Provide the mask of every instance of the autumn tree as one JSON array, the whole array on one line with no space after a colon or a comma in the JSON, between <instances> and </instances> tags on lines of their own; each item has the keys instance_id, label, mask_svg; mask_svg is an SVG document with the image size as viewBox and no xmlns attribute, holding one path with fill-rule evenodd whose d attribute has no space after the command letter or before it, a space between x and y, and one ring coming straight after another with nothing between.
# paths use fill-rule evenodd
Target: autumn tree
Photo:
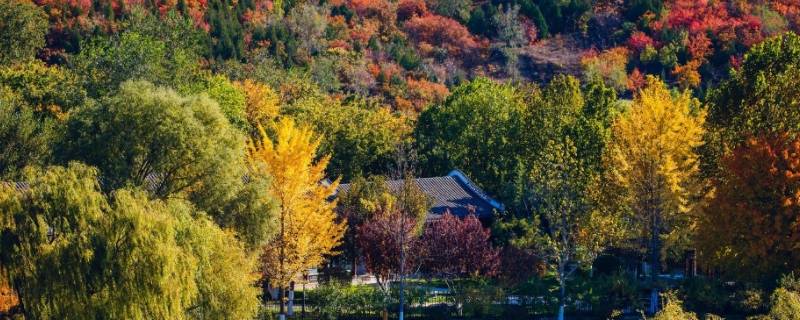
<instances>
[{"instance_id":1,"label":"autumn tree","mask_svg":"<svg viewBox=\"0 0 800 320\"><path fill-rule=\"evenodd\" d=\"M404 289L402 284L406 275L412 273L418 268L421 255L419 241L419 226L416 219L393 204L389 204L378 211L374 217L359 227L357 238L363 254L367 270L375 276L384 298L384 313L388 308L391 291L391 282L399 279L401 295ZM403 302L401 297L400 307L402 316Z\"/></svg>"},{"instance_id":2,"label":"autumn tree","mask_svg":"<svg viewBox=\"0 0 800 320\"><path fill-rule=\"evenodd\" d=\"M359 177L351 182L348 190L341 192L337 195L338 203L337 211L342 218L346 219L348 226L343 239L343 256L352 261L351 270L353 278L357 275L358 262L362 256L361 248L358 243L358 233L362 225L368 222L381 208L386 206L393 200L386 179L381 176L372 176L368 178Z\"/></svg>"},{"instance_id":3,"label":"autumn tree","mask_svg":"<svg viewBox=\"0 0 800 320\"><path fill-rule=\"evenodd\" d=\"M713 199L706 205L701 216L697 235L701 253L711 265L720 267L725 276L736 279L775 281L780 275L800 269L800 256L793 246L800 238L800 230L795 223L800 213L800 179L800 140L783 135L754 137L737 147L721 161L724 166L719 177L715 179L715 190Z\"/></svg>"},{"instance_id":4,"label":"autumn tree","mask_svg":"<svg viewBox=\"0 0 800 320\"><path fill-rule=\"evenodd\" d=\"M249 79L234 83L245 95L245 110L247 120L251 128L256 128L260 125L264 125L279 115L280 109L280 97L273 89L266 85Z\"/></svg>"},{"instance_id":5,"label":"autumn tree","mask_svg":"<svg viewBox=\"0 0 800 320\"><path fill-rule=\"evenodd\" d=\"M419 244L424 248L425 254L422 263L422 271L433 277L444 279L451 290L455 290L452 280L460 278L482 276L493 276L498 272L499 256L499 250L493 247L490 241L491 232L488 228L484 228L479 219L473 214L461 218L447 212L440 218L431 222L425 229Z\"/></svg>"},{"instance_id":6,"label":"autumn tree","mask_svg":"<svg viewBox=\"0 0 800 320\"><path fill-rule=\"evenodd\" d=\"M293 278L309 268L321 265L324 257L334 253L334 249L339 245L346 229L346 221L337 221L334 209L337 202L328 200L335 192L338 182L327 185L322 183L329 157L325 156L316 161L319 142L313 131L306 127L297 126L291 119L282 119L274 128L274 140L261 128L259 140L252 140L249 145L249 164L252 171L262 173L272 177L272 183L265 191L278 201L278 234L264 246L262 257L262 272L272 287L279 288L281 299L281 314L284 314L284 291L289 285Z\"/></svg>"},{"instance_id":7,"label":"autumn tree","mask_svg":"<svg viewBox=\"0 0 800 320\"><path fill-rule=\"evenodd\" d=\"M751 48L745 56L740 69L732 74L731 78L723 82L709 94L708 100L709 108L708 125L709 129L705 139L710 142L702 150L704 170L707 174L715 174L721 166L717 160L723 159L727 152L754 136L781 134L786 133L791 138L800 133L800 106L796 98L800 89L800 68L795 67L800 63L800 36L793 33L788 33L769 39Z\"/></svg>"},{"instance_id":8,"label":"autumn tree","mask_svg":"<svg viewBox=\"0 0 800 320\"><path fill-rule=\"evenodd\" d=\"M2 0L0 4L0 45L0 65L7 64L11 64L15 62L34 59L37 51L45 46L45 36L48 31L48 24L47 17L44 11L31 1L17 0Z\"/></svg>"},{"instance_id":9,"label":"autumn tree","mask_svg":"<svg viewBox=\"0 0 800 320\"><path fill-rule=\"evenodd\" d=\"M651 277L654 282L660 270L664 240L668 240L668 245L684 240L688 226L688 213L694 209L700 192L698 157L695 150L702 144L703 127L705 111L696 107L687 93L673 95L657 78L649 77L647 86L636 95L629 111L624 114L613 124L611 139L604 153L604 165L606 172L606 194L614 198L614 202L621 210L630 212L629 220L632 227L630 236L641 241L639 245L647 250L651 267ZM654 283L651 306L656 306L657 290Z\"/></svg>"}]
</instances>

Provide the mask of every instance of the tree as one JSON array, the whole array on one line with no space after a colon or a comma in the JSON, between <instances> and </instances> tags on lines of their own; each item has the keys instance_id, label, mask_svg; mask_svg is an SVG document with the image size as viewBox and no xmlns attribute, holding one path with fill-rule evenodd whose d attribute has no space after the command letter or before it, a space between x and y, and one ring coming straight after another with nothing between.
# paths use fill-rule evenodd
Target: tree
<instances>
[{"instance_id":1,"label":"tree","mask_svg":"<svg viewBox=\"0 0 800 320\"><path fill-rule=\"evenodd\" d=\"M486 78L479 78L456 87L450 96L440 105L431 106L420 115L414 133L420 156L420 163L425 175L441 175L455 168L462 170L488 192L499 195L514 177L517 161L527 150L520 143L521 125L525 115L526 107L520 94L510 85L497 84Z\"/></svg>"},{"instance_id":2,"label":"tree","mask_svg":"<svg viewBox=\"0 0 800 320\"><path fill-rule=\"evenodd\" d=\"M87 96L78 77L69 70L58 66L48 66L38 60L0 68L0 82L20 96L26 104L30 106L38 119L64 119L70 111L86 105Z\"/></svg>"},{"instance_id":3,"label":"tree","mask_svg":"<svg viewBox=\"0 0 800 320\"><path fill-rule=\"evenodd\" d=\"M497 39L502 42L504 47L509 48L518 48L528 43L527 36L519 19L519 13L520 7L508 5L503 11L502 5L500 10L492 17L492 21L497 30Z\"/></svg>"},{"instance_id":4,"label":"tree","mask_svg":"<svg viewBox=\"0 0 800 320\"><path fill-rule=\"evenodd\" d=\"M387 206L393 199L385 179L381 176L372 176L368 178L358 177L351 182L348 190L337 195L337 210L340 216L348 222L348 227L343 239L343 255L352 261L352 276L355 277L357 272L357 262L362 256L362 251L358 243L358 233L362 225L368 222L380 208Z\"/></svg>"},{"instance_id":5,"label":"tree","mask_svg":"<svg viewBox=\"0 0 800 320\"><path fill-rule=\"evenodd\" d=\"M207 93L209 97L217 102L221 111L232 125L240 130L247 131L250 129L247 119L247 98L246 93L233 83L229 79L223 75L214 75L205 79L204 87L198 92L203 92Z\"/></svg>"},{"instance_id":6,"label":"tree","mask_svg":"<svg viewBox=\"0 0 800 320\"><path fill-rule=\"evenodd\" d=\"M720 161L723 165L720 175L714 181L714 196L705 207L700 217L697 235L702 254L711 265L719 266L724 275L736 279L769 281L777 279L780 275L800 269L800 256L792 246L800 237L800 229L794 222L800 214L800 184L796 177L800 171L800 139L791 139L785 135L755 137L737 147Z\"/></svg>"},{"instance_id":7,"label":"tree","mask_svg":"<svg viewBox=\"0 0 800 320\"><path fill-rule=\"evenodd\" d=\"M296 102L284 112L300 123L309 126L322 135L320 147L320 152L332 155L327 171L329 176L350 180L356 177L380 174L386 174L393 160L393 155L397 146L408 141L411 129L408 119L383 107L369 105L362 101L356 101L344 104L326 99L316 99L310 98Z\"/></svg>"},{"instance_id":8,"label":"tree","mask_svg":"<svg viewBox=\"0 0 800 320\"><path fill-rule=\"evenodd\" d=\"M245 235L249 239L264 239L270 235L268 228L270 220L270 199L262 196L248 198L247 185L243 180L246 172L244 136L231 127L214 102L204 96L182 96L169 89L161 88L146 82L136 81L123 84L117 94L101 99L97 104L80 110L69 118L63 136L56 143L56 159L62 163L78 160L97 167L103 179L102 189L107 192L129 185L142 187L154 198L165 199L174 197L188 199L200 209L207 212L221 225L239 230L252 230L256 233ZM262 207L263 211L232 210L250 207ZM255 201L250 204L233 204L245 200ZM239 221L247 224L226 224Z\"/></svg>"},{"instance_id":9,"label":"tree","mask_svg":"<svg viewBox=\"0 0 800 320\"><path fill-rule=\"evenodd\" d=\"M473 4L471 0L428 0L428 6L439 15L449 17L464 22L469 19L472 4Z\"/></svg>"},{"instance_id":10,"label":"tree","mask_svg":"<svg viewBox=\"0 0 800 320\"><path fill-rule=\"evenodd\" d=\"M245 94L245 108L247 120L251 128L256 128L260 125L264 125L275 118L279 115L281 102L279 96L273 89L266 85L249 79L246 79L240 82L235 82L234 85Z\"/></svg>"},{"instance_id":11,"label":"tree","mask_svg":"<svg viewBox=\"0 0 800 320\"><path fill-rule=\"evenodd\" d=\"M35 4L29 1L17 0L1 0L0 5L0 49L0 65L11 64L16 62L34 59L37 53L45 44L45 36L48 31L48 24L47 17L44 11Z\"/></svg>"},{"instance_id":12,"label":"tree","mask_svg":"<svg viewBox=\"0 0 800 320\"><path fill-rule=\"evenodd\" d=\"M322 183L329 156L324 156L315 162L319 142L312 131L306 127L298 127L292 120L284 118L274 128L274 142L262 128L259 140L250 141L248 159L252 170L272 177L272 185L265 191L278 201L278 213L279 233L263 247L262 272L272 286L279 289L281 297L281 314L284 313L284 291L289 285L293 278L309 268L321 265L324 257L333 253L335 248L339 245L346 229L346 221L337 222L334 210L337 202L328 200L335 192L338 182L327 185Z\"/></svg>"},{"instance_id":13,"label":"tree","mask_svg":"<svg viewBox=\"0 0 800 320\"><path fill-rule=\"evenodd\" d=\"M418 232L419 226L415 218L407 212L402 211L399 207L390 203L375 214L373 218L359 227L357 238L363 253L367 270L375 276L384 297L384 314L388 307L391 290L391 281L399 278L401 295L400 304L400 318L403 319L403 283L405 275L411 273L419 263L420 252Z\"/></svg>"},{"instance_id":14,"label":"tree","mask_svg":"<svg viewBox=\"0 0 800 320\"><path fill-rule=\"evenodd\" d=\"M666 302L662 310L655 314L653 320L696 320L698 319L695 313L687 311L684 311L683 304L673 293L663 295Z\"/></svg>"},{"instance_id":15,"label":"tree","mask_svg":"<svg viewBox=\"0 0 800 320\"><path fill-rule=\"evenodd\" d=\"M200 319L212 315L216 318L235 319L254 317L257 305L257 292L247 268L253 261L245 256L238 241L218 228L184 201L173 199L167 201L149 200L143 192L133 189L119 189L110 197L100 191L95 169L73 162L68 167L52 167L44 170L32 168L25 173L25 185L4 184L0 186L0 246L0 266L19 298L21 312L27 318L59 318L82 319L111 318L142 319L153 317L176 319ZM238 272L243 265L246 271Z\"/></svg>"},{"instance_id":16,"label":"tree","mask_svg":"<svg viewBox=\"0 0 800 320\"><path fill-rule=\"evenodd\" d=\"M122 83L129 80L145 80L161 86L168 86L182 91L186 91L202 79L197 55L194 51L170 44L154 36L144 34L134 31L122 32L118 37L99 37L88 40L81 45L81 50L68 61L71 67L80 77L89 96L97 98L107 95L118 90Z\"/></svg>"},{"instance_id":17,"label":"tree","mask_svg":"<svg viewBox=\"0 0 800 320\"><path fill-rule=\"evenodd\" d=\"M579 267L591 266L595 258L620 235L620 219L616 214L602 213L595 209L597 193L593 191L598 173L583 159L578 157L576 148L568 135L560 140L549 142L540 159L535 161L529 174L529 183L526 193L533 214L531 222L523 235L511 240L511 244L521 249L531 250L544 259L554 270L558 278L559 288L559 319L564 319L567 294L567 281Z\"/></svg>"},{"instance_id":18,"label":"tree","mask_svg":"<svg viewBox=\"0 0 800 320\"><path fill-rule=\"evenodd\" d=\"M606 172L606 192L622 210L630 212L631 235L641 241L641 246L647 249L652 270L651 277L655 281L661 265L662 241L666 238L672 241L684 239L683 231L687 231L687 213L694 209L700 190L698 159L695 149L702 145L703 125L706 111L694 108L689 93L672 95L661 81L650 77L646 88L637 94L629 111L621 116L612 126L612 136L604 155L604 165ZM655 307L658 293L654 283L651 305ZM651 307L650 313L656 313Z\"/></svg>"},{"instance_id":19,"label":"tree","mask_svg":"<svg viewBox=\"0 0 800 320\"><path fill-rule=\"evenodd\" d=\"M466 57L475 50L479 48L479 44L473 36L469 32L466 27L454 20L449 18L437 15L428 15L421 17L417 16L413 17L404 23L404 28L411 38L420 43L425 43L431 46L436 46L445 50L448 54L458 57Z\"/></svg>"},{"instance_id":20,"label":"tree","mask_svg":"<svg viewBox=\"0 0 800 320\"><path fill-rule=\"evenodd\" d=\"M20 96L5 87L0 87L0 177L7 179L15 179L21 172L23 168L29 165L42 165L50 159L50 148L53 135L53 125L51 121L40 121L34 114L32 108L25 104Z\"/></svg>"},{"instance_id":21,"label":"tree","mask_svg":"<svg viewBox=\"0 0 800 320\"><path fill-rule=\"evenodd\" d=\"M732 149L754 136L787 133L791 139L800 132L800 106L795 98L799 93L800 68L795 67L800 63L800 37L793 33L786 34L769 39L751 48L745 56L740 69L732 74L730 78L709 93L708 101L709 107L708 125L709 129L706 138L709 142L703 151L704 172L714 175L720 166L717 160L722 159L726 153L726 149Z\"/></svg>"},{"instance_id":22,"label":"tree","mask_svg":"<svg viewBox=\"0 0 800 320\"><path fill-rule=\"evenodd\" d=\"M422 262L422 270L429 275L445 280L451 291L455 291L452 280L458 278L482 276L493 276L497 273L499 264L499 250L493 247L490 241L491 232L488 228L484 228L479 219L473 213L462 219L447 212L439 219L430 223L425 229L419 244L424 248L425 255Z\"/></svg>"}]
</instances>

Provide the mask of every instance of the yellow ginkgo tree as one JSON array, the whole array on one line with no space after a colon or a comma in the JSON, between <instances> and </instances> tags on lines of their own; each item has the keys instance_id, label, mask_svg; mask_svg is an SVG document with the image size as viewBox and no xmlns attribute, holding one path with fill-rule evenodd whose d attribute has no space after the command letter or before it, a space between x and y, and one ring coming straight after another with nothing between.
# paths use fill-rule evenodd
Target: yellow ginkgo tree
<instances>
[{"instance_id":1,"label":"yellow ginkgo tree","mask_svg":"<svg viewBox=\"0 0 800 320\"><path fill-rule=\"evenodd\" d=\"M648 252L654 281L659 269L664 240L673 241L684 238L691 226L688 213L695 209L702 188L699 172L698 156L696 150L703 142L705 110L696 106L688 92L680 93L670 92L664 83L653 77L649 77L645 88L636 95L630 109L613 124L611 139L605 151L603 160L607 177L606 194L614 198L615 206L630 214L629 219L633 238L641 240L641 244ZM651 299L656 301L658 293L654 286ZM657 304L651 302L651 309Z\"/></svg>"},{"instance_id":2,"label":"yellow ginkgo tree","mask_svg":"<svg viewBox=\"0 0 800 320\"><path fill-rule=\"evenodd\" d=\"M278 288L281 296L281 314L284 314L284 292L293 278L309 268L321 265L326 255L330 255L340 243L346 228L346 221L338 221L334 211L336 203L330 200L336 189L338 181L330 184L322 183L329 157L325 156L315 162L319 141L311 129L298 126L291 119L283 119L274 124L274 140L267 135L264 129L260 127L260 139L251 141L249 145L249 162L254 174L264 174L272 178L268 193L279 202L278 224L280 229L276 237L266 244L263 251L263 273L273 287Z\"/></svg>"}]
</instances>

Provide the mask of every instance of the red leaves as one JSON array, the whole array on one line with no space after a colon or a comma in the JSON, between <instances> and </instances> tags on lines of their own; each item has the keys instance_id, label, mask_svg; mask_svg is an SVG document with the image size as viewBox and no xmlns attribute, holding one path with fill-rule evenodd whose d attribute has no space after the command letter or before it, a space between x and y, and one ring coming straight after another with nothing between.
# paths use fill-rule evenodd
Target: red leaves
<instances>
[{"instance_id":1,"label":"red leaves","mask_svg":"<svg viewBox=\"0 0 800 320\"><path fill-rule=\"evenodd\" d=\"M462 219L448 213L440 219L431 223L426 229L422 238L422 243L426 250L426 254L423 265L424 270L434 275L446 277L487 276L494 276L498 270L499 262L499 250L492 247L490 241L490 231L484 228L476 216L472 214Z\"/></svg>"},{"instance_id":2,"label":"red leaves","mask_svg":"<svg viewBox=\"0 0 800 320\"><path fill-rule=\"evenodd\" d=\"M405 21L413 17L420 17L428 15L428 9L426 4L424 0L402 0L398 3L397 14L398 21Z\"/></svg>"},{"instance_id":3,"label":"red leaves","mask_svg":"<svg viewBox=\"0 0 800 320\"><path fill-rule=\"evenodd\" d=\"M392 210L387 212L379 213L373 218L359 227L357 237L359 245L363 253L367 270L377 277L382 282L399 274L401 263L401 250L405 247L405 270L409 273L417 259L418 253L418 240L415 234L416 228L415 219L397 210Z\"/></svg>"},{"instance_id":4,"label":"red leaves","mask_svg":"<svg viewBox=\"0 0 800 320\"><path fill-rule=\"evenodd\" d=\"M421 44L426 44L436 46L442 48L452 55L459 56L469 53L479 47L479 43L475 40L466 27L454 20L449 18L437 15L429 15L421 17L416 16L407 21L404 25L405 30L410 34L408 35Z\"/></svg>"}]
</instances>

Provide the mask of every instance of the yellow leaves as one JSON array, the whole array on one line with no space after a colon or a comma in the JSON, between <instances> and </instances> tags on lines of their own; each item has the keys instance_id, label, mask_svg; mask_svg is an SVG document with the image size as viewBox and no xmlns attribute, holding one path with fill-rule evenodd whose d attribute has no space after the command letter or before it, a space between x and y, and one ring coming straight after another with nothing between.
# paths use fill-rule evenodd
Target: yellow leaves
<instances>
[{"instance_id":1,"label":"yellow leaves","mask_svg":"<svg viewBox=\"0 0 800 320\"><path fill-rule=\"evenodd\" d=\"M246 114L248 122L254 127L264 124L278 116L280 109L280 97L273 89L268 86L261 83L247 79L241 82L236 82L235 86L245 93L246 99Z\"/></svg>"},{"instance_id":2,"label":"yellow leaves","mask_svg":"<svg viewBox=\"0 0 800 320\"><path fill-rule=\"evenodd\" d=\"M693 206L691 201L699 190L698 169L698 156L694 150L702 144L705 110L696 110L692 107L694 103L688 92L677 94L670 92L661 81L653 77L648 77L647 86L637 94L629 111L617 120L612 127L612 137L604 156L604 163L609 173L607 177L612 187L623 190L626 196L621 196L638 216L644 216L659 212L667 216L689 212Z\"/></svg>"},{"instance_id":3,"label":"yellow leaves","mask_svg":"<svg viewBox=\"0 0 800 320\"><path fill-rule=\"evenodd\" d=\"M323 257L332 254L335 247L340 243L346 227L346 221L336 222L335 201L328 201L338 187L338 181L326 185L322 183L329 157L325 156L315 161L319 140L309 128L296 126L293 120L284 118L274 125L274 140L269 138L264 129L260 127L261 140L249 143L249 157L251 168L259 173L271 176L272 181L268 192L279 201L279 223L281 229L277 237L266 245L263 258L265 275L276 285L287 286L290 279L306 269L317 266L323 262Z\"/></svg>"}]
</instances>

